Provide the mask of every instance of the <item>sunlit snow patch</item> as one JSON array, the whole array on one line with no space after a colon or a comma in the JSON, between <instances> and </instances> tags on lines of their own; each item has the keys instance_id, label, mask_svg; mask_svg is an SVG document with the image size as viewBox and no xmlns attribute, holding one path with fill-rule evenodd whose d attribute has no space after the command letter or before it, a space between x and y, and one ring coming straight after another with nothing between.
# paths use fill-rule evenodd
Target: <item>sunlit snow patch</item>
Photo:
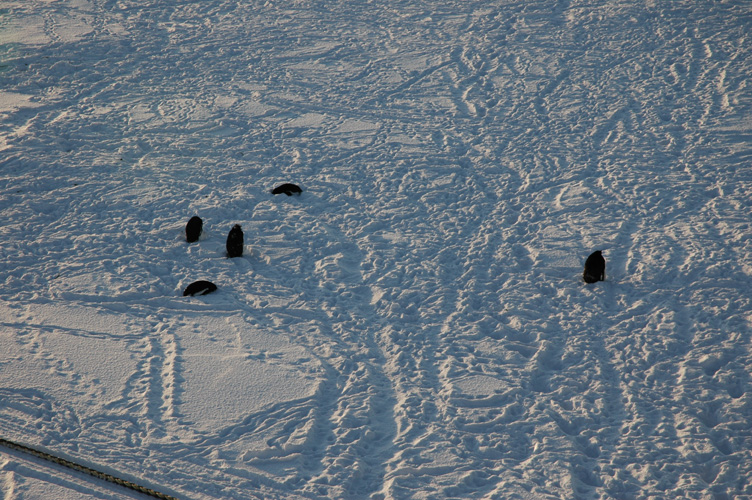
<instances>
[{"instance_id":1,"label":"sunlit snow patch","mask_svg":"<svg viewBox=\"0 0 752 500\"><path fill-rule=\"evenodd\" d=\"M315 374L321 368L305 349L291 343L283 336L254 327L238 316L193 317L191 322L176 330L176 337L180 345L177 364L184 380L180 393L178 413L193 425L208 429L214 429L233 424L245 416L282 402L309 398L316 393L319 381Z\"/></svg>"},{"instance_id":2,"label":"sunlit snow patch","mask_svg":"<svg viewBox=\"0 0 752 500\"><path fill-rule=\"evenodd\" d=\"M0 112L5 112L24 107L35 107L40 105L39 103L29 100L34 96L11 92L0 92Z\"/></svg>"}]
</instances>

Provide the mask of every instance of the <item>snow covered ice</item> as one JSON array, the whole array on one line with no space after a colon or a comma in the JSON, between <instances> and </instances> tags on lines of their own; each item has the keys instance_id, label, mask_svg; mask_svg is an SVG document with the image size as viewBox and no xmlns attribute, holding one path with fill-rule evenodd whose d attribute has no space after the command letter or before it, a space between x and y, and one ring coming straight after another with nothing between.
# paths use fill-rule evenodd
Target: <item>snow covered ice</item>
<instances>
[{"instance_id":1,"label":"snow covered ice","mask_svg":"<svg viewBox=\"0 0 752 500\"><path fill-rule=\"evenodd\" d=\"M0 9L0 436L183 499L541 499L744 498L752 496L752 87L752 3L731 1L427 0L366 1L8 0ZM136 493L0 446L0 489L5 499L141 499ZM593 250L604 250L607 280L589 285L582 281L584 260ZM224 240L235 223L246 233L243 256L227 260ZM219 287L210 295L182 297L185 286L202 279ZM185 223L196 214L205 222L199 242L185 242ZM288 181L304 188L300 196L273 196L269 190Z\"/></svg>"}]
</instances>

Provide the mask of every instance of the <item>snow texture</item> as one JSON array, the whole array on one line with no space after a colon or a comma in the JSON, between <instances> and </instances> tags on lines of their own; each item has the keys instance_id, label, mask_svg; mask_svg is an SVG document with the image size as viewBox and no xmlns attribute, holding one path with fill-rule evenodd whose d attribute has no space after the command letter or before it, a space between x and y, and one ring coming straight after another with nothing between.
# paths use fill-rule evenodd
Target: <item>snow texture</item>
<instances>
[{"instance_id":1,"label":"snow texture","mask_svg":"<svg viewBox=\"0 0 752 500\"><path fill-rule=\"evenodd\" d=\"M746 498L752 495L752 87L752 3L741 1L499 0L297 0L8 0L0 9L0 435L183 499L539 499ZM6 499L126 499L135 494L0 448L0 490ZM594 250L604 250L607 280L589 285L582 281L583 260ZM226 259L225 237L235 223L246 232L243 257ZM197 280L212 280L219 289L208 296L182 297L185 286ZM196 214L205 222L199 242L185 243L185 223ZM269 190L288 181L304 188L301 196L272 196Z\"/></svg>"}]
</instances>

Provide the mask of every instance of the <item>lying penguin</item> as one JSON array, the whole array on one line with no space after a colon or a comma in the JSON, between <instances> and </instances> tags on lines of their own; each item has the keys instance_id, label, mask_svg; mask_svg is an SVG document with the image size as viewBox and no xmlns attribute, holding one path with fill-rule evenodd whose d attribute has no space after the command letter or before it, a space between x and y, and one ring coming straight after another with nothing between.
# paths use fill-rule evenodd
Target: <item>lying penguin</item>
<instances>
[{"instance_id":1,"label":"lying penguin","mask_svg":"<svg viewBox=\"0 0 752 500\"><path fill-rule=\"evenodd\" d=\"M183 296L187 296L204 295L211 293L217 290L217 286L209 281L203 280L199 280L188 285L183 292Z\"/></svg>"},{"instance_id":2,"label":"lying penguin","mask_svg":"<svg viewBox=\"0 0 752 500\"><path fill-rule=\"evenodd\" d=\"M295 194L299 196L302 192L302 189L297 185L289 183L285 183L270 190L271 194L275 195L284 193L288 196L293 196L291 195Z\"/></svg>"}]
</instances>

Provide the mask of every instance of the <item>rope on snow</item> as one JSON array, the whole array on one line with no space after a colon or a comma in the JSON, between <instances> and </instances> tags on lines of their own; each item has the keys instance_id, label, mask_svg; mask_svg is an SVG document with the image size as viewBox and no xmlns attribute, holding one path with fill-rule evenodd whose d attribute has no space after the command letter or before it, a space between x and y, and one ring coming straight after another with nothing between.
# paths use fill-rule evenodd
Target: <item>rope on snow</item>
<instances>
[{"instance_id":1,"label":"rope on snow","mask_svg":"<svg viewBox=\"0 0 752 500\"><path fill-rule=\"evenodd\" d=\"M94 477L146 495L161 500L179 500L174 497L117 477L65 459L1 438L0 439L0 445L13 450L45 460L76 471L81 472Z\"/></svg>"}]
</instances>

